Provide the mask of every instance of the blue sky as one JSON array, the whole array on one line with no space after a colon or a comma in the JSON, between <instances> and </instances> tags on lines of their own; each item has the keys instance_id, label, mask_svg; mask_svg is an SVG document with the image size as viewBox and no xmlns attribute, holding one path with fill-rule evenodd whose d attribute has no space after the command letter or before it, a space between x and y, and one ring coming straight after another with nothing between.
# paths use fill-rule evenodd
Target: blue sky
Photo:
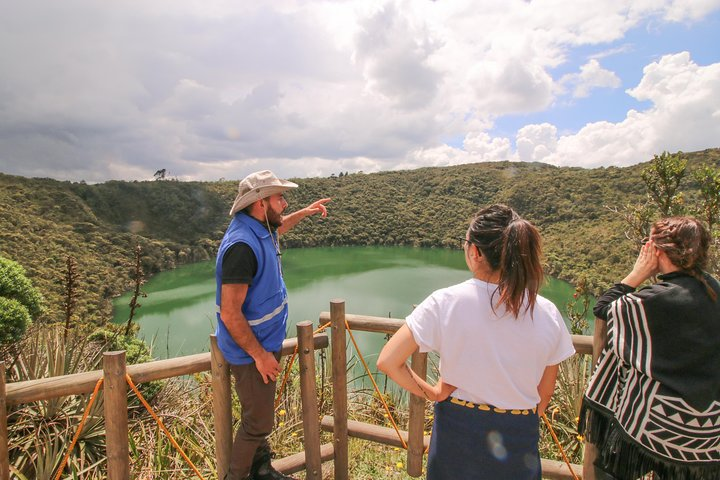
<instances>
[{"instance_id":1,"label":"blue sky","mask_svg":"<svg viewBox=\"0 0 720 480\"><path fill-rule=\"evenodd\" d=\"M716 11L694 23L667 23L651 18L627 32L622 38L607 44L583 46L570 51L567 62L550 71L557 77L576 71L590 58L601 54L600 61L603 67L616 73L622 81L621 88L601 88L586 98L573 99L563 98L544 111L520 115L509 115L498 118L491 132L493 136L511 136L522 126L532 123L551 122L563 133L575 133L588 123L601 121L618 122L622 121L630 109L642 110L649 107L650 101L638 101L627 94L625 90L636 86L643 77L643 69L648 63L656 61L664 55L686 51L690 53L693 61L701 66L720 62L720 11ZM454 145L462 145L462 138L455 138Z\"/></svg>"},{"instance_id":2,"label":"blue sky","mask_svg":"<svg viewBox=\"0 0 720 480\"><path fill-rule=\"evenodd\" d=\"M533 161L590 168L643 162L664 151L693 151L720 145L720 0L531 0L458 0L438 2L419 0L276 0L267 3L242 0L154 0L150 2L75 0L71 2L40 1L4 3L0 19L0 173L97 182L113 179L147 180L160 168L179 180L236 179L266 167L285 177L327 176L339 172L366 172L493 161Z\"/></svg>"}]
</instances>

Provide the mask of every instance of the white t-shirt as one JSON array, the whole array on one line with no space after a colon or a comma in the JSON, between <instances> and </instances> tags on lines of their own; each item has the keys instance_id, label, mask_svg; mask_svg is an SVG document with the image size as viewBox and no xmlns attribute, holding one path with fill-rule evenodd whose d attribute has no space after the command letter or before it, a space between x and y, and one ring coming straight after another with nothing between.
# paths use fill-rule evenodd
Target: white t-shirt
<instances>
[{"instance_id":1,"label":"white t-shirt","mask_svg":"<svg viewBox=\"0 0 720 480\"><path fill-rule=\"evenodd\" d=\"M540 400L537 388L546 366L558 364L575 353L570 334L560 313L553 303L538 295L533 314L522 309L518 318L507 312L504 305L497 305L499 292L493 296L497 286L473 278L462 283L433 292L405 319L421 352L435 351L440 355L440 374L445 382L458 387L451 396L476 403L483 403L506 409L526 409L535 407ZM491 307L494 300L495 310Z\"/></svg>"}]
</instances>

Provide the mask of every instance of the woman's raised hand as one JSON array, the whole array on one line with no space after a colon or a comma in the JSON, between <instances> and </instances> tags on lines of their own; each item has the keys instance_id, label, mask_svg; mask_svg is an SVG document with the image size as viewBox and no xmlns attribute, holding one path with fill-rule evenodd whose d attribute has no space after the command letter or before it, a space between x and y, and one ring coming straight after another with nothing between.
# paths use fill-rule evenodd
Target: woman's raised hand
<instances>
[{"instance_id":1,"label":"woman's raised hand","mask_svg":"<svg viewBox=\"0 0 720 480\"><path fill-rule=\"evenodd\" d=\"M658 257L658 251L652 239L642 246L632 271L621 282L632 287L636 288L646 280L659 272Z\"/></svg>"}]
</instances>

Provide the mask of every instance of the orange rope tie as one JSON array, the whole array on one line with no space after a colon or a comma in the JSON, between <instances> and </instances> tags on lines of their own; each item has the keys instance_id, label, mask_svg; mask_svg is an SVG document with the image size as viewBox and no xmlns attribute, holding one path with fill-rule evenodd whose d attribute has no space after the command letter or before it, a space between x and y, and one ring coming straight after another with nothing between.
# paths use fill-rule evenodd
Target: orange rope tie
<instances>
[{"instance_id":1,"label":"orange rope tie","mask_svg":"<svg viewBox=\"0 0 720 480\"><path fill-rule=\"evenodd\" d=\"M545 413L543 413L542 418L549 430L553 439L558 447L561 454L572 475L574 480L579 480L579 477L575 473L572 468L570 461L566 455L564 450L555 433Z\"/></svg>"},{"instance_id":2,"label":"orange rope tie","mask_svg":"<svg viewBox=\"0 0 720 480\"><path fill-rule=\"evenodd\" d=\"M278 390L274 406L274 409L277 409L279 405L285 388L291 372L291 369L297 356L298 350L298 345L296 345L294 352L289 360L286 365L286 370L280 387ZM320 333L326 329L331 325L331 322L327 322L327 323L321 326L313 332L313 336L316 334Z\"/></svg>"},{"instance_id":3,"label":"orange rope tie","mask_svg":"<svg viewBox=\"0 0 720 480\"><path fill-rule=\"evenodd\" d=\"M298 351L298 347L296 344L295 350L288 362L287 362L285 374L280 387L278 390L274 406L274 409L277 409L281 401L282 395L287 383L291 370L293 364L297 355Z\"/></svg>"},{"instance_id":4,"label":"orange rope tie","mask_svg":"<svg viewBox=\"0 0 720 480\"><path fill-rule=\"evenodd\" d=\"M55 480L59 480L66 465L69 459L70 455L76 444L82 431L92 406L93 405L104 379L101 377L96 384L85 410L79 426L65 455L58 469Z\"/></svg>"},{"instance_id":5,"label":"orange rope tie","mask_svg":"<svg viewBox=\"0 0 720 480\"><path fill-rule=\"evenodd\" d=\"M388 406L376 383L374 378L355 340L354 336L346 318L345 322L346 328L357 353L365 369L369 376L377 394L383 405L394 428L403 447L407 450L408 448L407 444L403 438Z\"/></svg>"},{"instance_id":6,"label":"orange rope tie","mask_svg":"<svg viewBox=\"0 0 720 480\"><path fill-rule=\"evenodd\" d=\"M194 471L197 476L202 480L204 480L204 478L192 462L183 451L164 424L144 398L133 382L129 374L125 374L126 381L142 403L161 428L172 444Z\"/></svg>"}]
</instances>

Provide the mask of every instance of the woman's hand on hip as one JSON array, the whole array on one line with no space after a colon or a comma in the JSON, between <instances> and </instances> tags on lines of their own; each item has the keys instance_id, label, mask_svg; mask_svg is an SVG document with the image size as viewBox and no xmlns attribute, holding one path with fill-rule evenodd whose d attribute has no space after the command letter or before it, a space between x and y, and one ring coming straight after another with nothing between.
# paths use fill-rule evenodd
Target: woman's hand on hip
<instances>
[{"instance_id":1,"label":"woman's hand on hip","mask_svg":"<svg viewBox=\"0 0 720 480\"><path fill-rule=\"evenodd\" d=\"M438 380L437 384L433 386L433 392L435 397L433 400L441 402L447 399L457 388L457 387L444 382L441 376Z\"/></svg>"}]
</instances>

